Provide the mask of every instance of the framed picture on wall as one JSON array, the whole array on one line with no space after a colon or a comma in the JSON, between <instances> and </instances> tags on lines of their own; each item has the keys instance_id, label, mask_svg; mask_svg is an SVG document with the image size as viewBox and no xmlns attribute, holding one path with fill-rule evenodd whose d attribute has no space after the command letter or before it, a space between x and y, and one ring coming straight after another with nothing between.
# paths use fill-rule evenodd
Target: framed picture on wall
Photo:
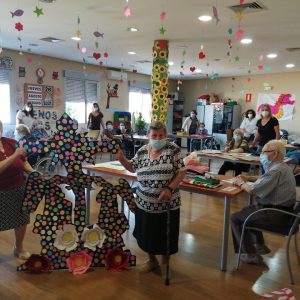
<instances>
[{"instance_id":1,"label":"framed picture on wall","mask_svg":"<svg viewBox=\"0 0 300 300\"><path fill-rule=\"evenodd\" d=\"M25 83L24 86L24 102L27 103L31 103L35 107L53 107L54 97L54 86L35 84Z\"/></svg>"}]
</instances>

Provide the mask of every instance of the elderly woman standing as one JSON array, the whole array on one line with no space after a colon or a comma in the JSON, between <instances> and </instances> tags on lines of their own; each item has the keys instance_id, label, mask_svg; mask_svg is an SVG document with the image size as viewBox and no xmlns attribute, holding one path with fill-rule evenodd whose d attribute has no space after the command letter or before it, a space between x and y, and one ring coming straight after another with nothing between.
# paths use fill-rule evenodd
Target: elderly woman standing
<instances>
[{"instance_id":1,"label":"elderly woman standing","mask_svg":"<svg viewBox=\"0 0 300 300\"><path fill-rule=\"evenodd\" d=\"M162 263L165 264L169 261L167 254L175 254L178 250L178 245L180 208L180 197L178 187L185 174L184 163L178 146L166 140L166 126L160 122L154 122L150 125L148 137L150 143L140 148L133 159L129 161L125 157L122 151L118 152L117 157L122 164L128 171L137 173L137 179L138 183L136 204L137 208L135 215L135 228L133 233L141 249L148 253L149 259L141 268L141 272L149 272L159 267L156 255L162 255ZM167 249L167 210L170 209L170 238L169 249Z\"/></svg>"},{"instance_id":2,"label":"elderly woman standing","mask_svg":"<svg viewBox=\"0 0 300 300\"><path fill-rule=\"evenodd\" d=\"M241 153L248 152L249 148L248 143L244 138L243 130L239 129L235 129L233 133L233 138L231 142L225 147L225 152L232 153ZM236 176L242 173L242 172L246 172L250 169L248 164L238 163L234 163L226 161L225 161L221 167L218 173L218 174L223 175L225 175L228 170L235 170L235 174Z\"/></svg>"},{"instance_id":3,"label":"elderly woman standing","mask_svg":"<svg viewBox=\"0 0 300 300\"><path fill-rule=\"evenodd\" d=\"M23 242L26 230L26 227L29 222L29 216L21 211L26 180L23 173L24 171L28 173L34 171L25 159L27 153L22 147L16 148L16 142L15 140L2 137L3 129L2 123L0 120L0 231L3 231L11 229L15 229L15 244L13 250L14 255L18 258L23 259L29 258L30 254L23 249Z\"/></svg>"}]
</instances>

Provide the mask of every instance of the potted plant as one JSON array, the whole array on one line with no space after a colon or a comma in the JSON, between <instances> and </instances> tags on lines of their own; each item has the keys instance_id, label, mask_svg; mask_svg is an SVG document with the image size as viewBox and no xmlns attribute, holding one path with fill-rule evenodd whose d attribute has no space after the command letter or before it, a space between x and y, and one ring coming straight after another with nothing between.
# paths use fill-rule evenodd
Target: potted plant
<instances>
[{"instance_id":1,"label":"potted plant","mask_svg":"<svg viewBox=\"0 0 300 300\"><path fill-rule=\"evenodd\" d=\"M142 113L136 113L135 118L135 124L136 130L139 135L145 135L146 133L146 123L142 115Z\"/></svg>"}]
</instances>

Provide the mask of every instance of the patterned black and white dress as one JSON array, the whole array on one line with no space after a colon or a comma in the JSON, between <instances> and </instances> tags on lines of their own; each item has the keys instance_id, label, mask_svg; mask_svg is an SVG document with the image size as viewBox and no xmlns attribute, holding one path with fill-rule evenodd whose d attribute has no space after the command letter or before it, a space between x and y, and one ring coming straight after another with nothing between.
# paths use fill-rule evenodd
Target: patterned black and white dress
<instances>
[{"instance_id":1,"label":"patterned black and white dress","mask_svg":"<svg viewBox=\"0 0 300 300\"><path fill-rule=\"evenodd\" d=\"M169 185L178 172L184 169L183 157L178 146L172 142L167 142L160 156L152 159L149 154L148 149L148 144L142 147L131 161L133 167L137 174L137 178L138 184L136 193L137 197L136 202L137 206L134 234L141 249L150 254L166 254L167 208L168 204L171 213L170 232L170 245L169 254L175 254L178 250L179 223L180 211L179 209L181 204L179 190L177 189L173 191L171 200L168 202L158 200L161 191Z\"/></svg>"}]
</instances>

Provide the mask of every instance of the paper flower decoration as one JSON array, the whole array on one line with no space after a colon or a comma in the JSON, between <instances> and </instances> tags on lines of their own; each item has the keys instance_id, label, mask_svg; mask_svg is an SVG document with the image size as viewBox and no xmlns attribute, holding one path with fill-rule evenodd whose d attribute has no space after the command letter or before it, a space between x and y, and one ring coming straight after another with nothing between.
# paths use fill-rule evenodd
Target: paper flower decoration
<instances>
[{"instance_id":1,"label":"paper flower decoration","mask_svg":"<svg viewBox=\"0 0 300 300\"><path fill-rule=\"evenodd\" d=\"M232 28L228 28L227 33L230 35L232 35L233 32Z\"/></svg>"},{"instance_id":2,"label":"paper flower decoration","mask_svg":"<svg viewBox=\"0 0 300 300\"><path fill-rule=\"evenodd\" d=\"M70 255L70 257L66 259L66 262L69 269L69 271L73 273L73 275L77 275L85 273L89 268L92 262L92 257L84 251L82 251Z\"/></svg>"},{"instance_id":3,"label":"paper flower decoration","mask_svg":"<svg viewBox=\"0 0 300 300\"><path fill-rule=\"evenodd\" d=\"M34 254L32 254L24 264L27 270L38 273L43 272L49 272L50 270L51 265L50 264L50 260L45 256Z\"/></svg>"},{"instance_id":4,"label":"paper flower decoration","mask_svg":"<svg viewBox=\"0 0 300 300\"><path fill-rule=\"evenodd\" d=\"M104 52L103 56L106 58L108 57L108 52Z\"/></svg>"},{"instance_id":5,"label":"paper flower decoration","mask_svg":"<svg viewBox=\"0 0 300 300\"><path fill-rule=\"evenodd\" d=\"M78 239L78 235L76 231L75 225L70 224L67 224L63 225L63 230L58 230L56 233L56 238L54 244L55 247L60 250L65 250L68 252L74 250L77 246Z\"/></svg>"},{"instance_id":6,"label":"paper flower decoration","mask_svg":"<svg viewBox=\"0 0 300 300\"><path fill-rule=\"evenodd\" d=\"M87 51L87 50L84 46L82 49L81 47L81 51L84 55Z\"/></svg>"},{"instance_id":7,"label":"paper flower decoration","mask_svg":"<svg viewBox=\"0 0 300 300\"><path fill-rule=\"evenodd\" d=\"M104 241L106 237L104 233L97 224L94 224L92 229L84 228L81 239L84 241L84 247L88 248L94 251L95 251L97 247L101 248Z\"/></svg>"},{"instance_id":8,"label":"paper flower decoration","mask_svg":"<svg viewBox=\"0 0 300 300\"><path fill-rule=\"evenodd\" d=\"M17 31L22 31L23 30L23 26L22 23L19 22L15 24L15 29L19 30Z\"/></svg>"},{"instance_id":9,"label":"paper flower decoration","mask_svg":"<svg viewBox=\"0 0 300 300\"><path fill-rule=\"evenodd\" d=\"M162 21L165 20L166 16L166 12L161 12L160 14L160 18Z\"/></svg>"},{"instance_id":10,"label":"paper flower decoration","mask_svg":"<svg viewBox=\"0 0 300 300\"><path fill-rule=\"evenodd\" d=\"M263 61L264 57L265 56L261 55L258 57L259 61Z\"/></svg>"},{"instance_id":11,"label":"paper flower decoration","mask_svg":"<svg viewBox=\"0 0 300 300\"><path fill-rule=\"evenodd\" d=\"M123 270L127 269L128 265L129 258L128 254L127 254L120 249L118 248L113 249L109 250L106 256L106 265L107 269L113 272L120 272Z\"/></svg>"},{"instance_id":12,"label":"paper flower decoration","mask_svg":"<svg viewBox=\"0 0 300 300\"><path fill-rule=\"evenodd\" d=\"M131 11L129 6L126 6L124 9L123 13L125 17L129 17L131 15Z\"/></svg>"},{"instance_id":13,"label":"paper flower decoration","mask_svg":"<svg viewBox=\"0 0 300 300\"><path fill-rule=\"evenodd\" d=\"M204 54L204 52L201 51L198 55L199 59L203 59L207 56Z\"/></svg>"},{"instance_id":14,"label":"paper flower decoration","mask_svg":"<svg viewBox=\"0 0 300 300\"><path fill-rule=\"evenodd\" d=\"M263 70L263 66L262 65L258 65L258 69L261 70Z\"/></svg>"},{"instance_id":15,"label":"paper flower decoration","mask_svg":"<svg viewBox=\"0 0 300 300\"><path fill-rule=\"evenodd\" d=\"M241 40L242 39L244 35L244 31L241 29L239 29L239 30L235 32L235 37L237 40Z\"/></svg>"}]
</instances>

